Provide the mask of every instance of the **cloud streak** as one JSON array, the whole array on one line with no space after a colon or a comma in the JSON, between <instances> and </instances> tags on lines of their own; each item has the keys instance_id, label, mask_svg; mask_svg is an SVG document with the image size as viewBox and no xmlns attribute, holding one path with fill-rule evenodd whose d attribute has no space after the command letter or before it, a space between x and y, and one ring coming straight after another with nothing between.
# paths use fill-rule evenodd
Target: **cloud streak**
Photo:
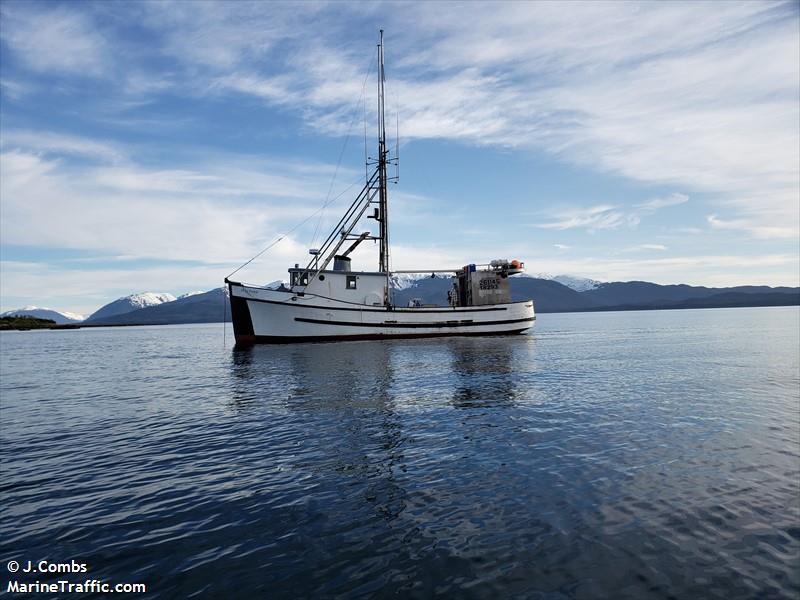
<instances>
[{"instance_id":1,"label":"cloud streak","mask_svg":"<svg viewBox=\"0 0 800 600\"><path fill-rule=\"evenodd\" d=\"M631 209L626 209L613 205L599 205L574 208L557 212L554 215L555 220L550 222L537 224L536 226L543 229L563 230L574 229L584 229L590 232L594 232L599 230L618 229L622 227L635 228L639 225L643 217L650 215L658 210L687 203L689 199L688 195L680 193L673 193L668 196L652 199L636 204Z\"/></svg>"},{"instance_id":2,"label":"cloud streak","mask_svg":"<svg viewBox=\"0 0 800 600\"><path fill-rule=\"evenodd\" d=\"M639 244L622 250L622 252L627 253L637 253L643 251L658 251L660 252L669 250L666 245L660 244Z\"/></svg>"},{"instance_id":3,"label":"cloud streak","mask_svg":"<svg viewBox=\"0 0 800 600\"><path fill-rule=\"evenodd\" d=\"M83 137L62 134L49 131L41 131L12 129L3 131L0 135L0 148L25 148L30 152L58 155L68 155L115 163L126 159L126 154L117 144Z\"/></svg>"},{"instance_id":4,"label":"cloud streak","mask_svg":"<svg viewBox=\"0 0 800 600\"><path fill-rule=\"evenodd\" d=\"M238 161L227 158L204 171L169 171L148 169L134 165L81 169L77 178L73 167L58 159L49 159L20 150L3 153L0 159L0 192L3 198L2 238L5 244L94 250L114 254L170 260L198 261L213 264L235 263L247 259L295 222L314 214L325 197L331 171L324 169L322 175L310 175L307 165L298 165L290 169L287 163L280 163L281 171L272 173L248 170Z\"/></svg>"},{"instance_id":5,"label":"cloud streak","mask_svg":"<svg viewBox=\"0 0 800 600\"><path fill-rule=\"evenodd\" d=\"M789 224L785 226L765 225L759 224L755 219L741 219L723 220L712 214L707 217L707 220L712 229L718 230L735 231L743 232L755 238L764 239L793 239L798 237L798 229L796 225Z\"/></svg>"},{"instance_id":6,"label":"cloud streak","mask_svg":"<svg viewBox=\"0 0 800 600\"><path fill-rule=\"evenodd\" d=\"M798 214L798 208L787 204L787 195L800 191L799 160L800 112L797 102L800 47L796 29L796 3L593 3L571 12L556 2L497 4L410 4L389 23L389 90L400 97L404 139L455 139L466 143L543 150L561 159L645 182L665 184L716 194L721 208L744 216L758 193L766 227ZM190 94L246 94L303 116L311 127L339 136L346 129L354 101L359 96L366 63L361 44L342 45L345 24L364 14L363 5L338 3L335 7L310 3L299 5L209 2L200 3L162 2L131 7L157 43L149 53L170 57L177 86ZM111 75L106 62L122 60L111 45L113 31L96 27L98 9L37 11L7 3L4 39L13 52L35 69ZM153 73L149 87L141 64L115 65L115 71L133 73L129 89L157 94L164 83ZM324 33L308 38L304 25L310 18L325 23ZM449 19L434 18L446 7Z\"/></svg>"},{"instance_id":7,"label":"cloud streak","mask_svg":"<svg viewBox=\"0 0 800 600\"><path fill-rule=\"evenodd\" d=\"M599 205L586 208L569 210L557 214L555 221L536 225L543 229L565 230L579 228L585 229L590 232L607 229L616 229L623 226L636 227L640 221L637 215L620 212L615 206Z\"/></svg>"},{"instance_id":8,"label":"cloud streak","mask_svg":"<svg viewBox=\"0 0 800 600\"><path fill-rule=\"evenodd\" d=\"M748 216L758 203L762 232L798 218L800 111L797 103L800 44L796 31L797 5L790 3L595 3L567 12L560 3L521 3L409 5L396 19L389 41L389 90L400 97L404 139L449 139L471 144L542 150L563 160L647 183L667 184L711 194L728 219ZM185 43L170 43L170 52L183 61L208 67L212 90L250 95L290 111L301 105L309 125L331 135L344 133L354 99L359 96L364 69L363 55L332 40L342 24L320 4L308 9L332 25L332 34L301 46L295 31L285 27L293 18L280 9L273 17L277 26L259 27L259 11L233 9L216 4L191 11L168 3L158 9L172 15ZM591 217L595 229L620 227L630 221L617 213ZM686 202L678 194L638 208L653 210ZM257 57L275 57L273 72L263 73ZM196 42L213 39L237 41L223 47ZM343 18L353 17L353 5L340 5ZM449 19L434 18L445 6ZM250 29L264 30L248 38ZM568 219L552 228L569 225Z\"/></svg>"},{"instance_id":9,"label":"cloud streak","mask_svg":"<svg viewBox=\"0 0 800 600\"><path fill-rule=\"evenodd\" d=\"M666 197L660 198L655 198L636 205L639 208L649 211L654 211L662 208L680 205L689 201L689 196L679 193L674 193Z\"/></svg>"},{"instance_id":10,"label":"cloud streak","mask_svg":"<svg viewBox=\"0 0 800 600\"><path fill-rule=\"evenodd\" d=\"M103 35L99 33L91 18L84 14L65 7L55 8L51 6L21 3L4 3L2 13L4 23L2 38L9 48L32 69L38 71L96 77L108 72L112 53Z\"/></svg>"}]
</instances>

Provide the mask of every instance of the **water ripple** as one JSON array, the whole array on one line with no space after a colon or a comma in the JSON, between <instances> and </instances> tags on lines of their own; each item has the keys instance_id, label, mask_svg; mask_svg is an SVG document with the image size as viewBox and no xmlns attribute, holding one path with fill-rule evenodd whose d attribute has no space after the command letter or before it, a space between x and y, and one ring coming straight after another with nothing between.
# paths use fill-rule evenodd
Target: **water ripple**
<instances>
[{"instance_id":1,"label":"water ripple","mask_svg":"<svg viewBox=\"0 0 800 600\"><path fill-rule=\"evenodd\" d=\"M89 564L91 578L147 583L150 597L391 598L796 598L800 593L800 373L797 308L542 315L533 335L508 338L424 340L233 349L222 347L221 325L2 333L1 560L78 560Z\"/></svg>"}]
</instances>

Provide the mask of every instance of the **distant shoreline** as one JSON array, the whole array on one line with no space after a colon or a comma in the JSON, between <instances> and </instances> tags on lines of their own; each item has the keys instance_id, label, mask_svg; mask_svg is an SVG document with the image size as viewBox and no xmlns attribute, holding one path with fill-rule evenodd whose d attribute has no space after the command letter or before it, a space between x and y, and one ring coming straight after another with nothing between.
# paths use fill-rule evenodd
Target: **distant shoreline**
<instances>
[{"instance_id":1,"label":"distant shoreline","mask_svg":"<svg viewBox=\"0 0 800 600\"><path fill-rule=\"evenodd\" d=\"M745 304L735 303L708 305L696 305L689 302L684 302L674 305L652 306L630 305L561 310L539 310L536 314L565 314L603 312L625 312L648 311L706 309L725 308L763 308L800 306L800 298L790 298L794 301L765 304ZM117 324L90 323L86 324L81 323L54 325L34 327L11 327L0 330L1 331L25 331L38 329L55 330L71 330L89 328L123 327L160 326L197 324L219 324L223 321L177 321L165 323L146 322Z\"/></svg>"}]
</instances>

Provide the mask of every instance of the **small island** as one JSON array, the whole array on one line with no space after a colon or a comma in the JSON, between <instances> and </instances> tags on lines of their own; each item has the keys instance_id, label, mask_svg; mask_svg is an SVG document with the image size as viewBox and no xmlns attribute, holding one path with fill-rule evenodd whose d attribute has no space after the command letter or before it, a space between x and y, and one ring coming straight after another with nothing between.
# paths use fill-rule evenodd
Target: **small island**
<instances>
[{"instance_id":1,"label":"small island","mask_svg":"<svg viewBox=\"0 0 800 600\"><path fill-rule=\"evenodd\" d=\"M38 318L27 316L6 316L0 318L0 330L25 330L38 329L53 328L56 324L55 320Z\"/></svg>"}]
</instances>

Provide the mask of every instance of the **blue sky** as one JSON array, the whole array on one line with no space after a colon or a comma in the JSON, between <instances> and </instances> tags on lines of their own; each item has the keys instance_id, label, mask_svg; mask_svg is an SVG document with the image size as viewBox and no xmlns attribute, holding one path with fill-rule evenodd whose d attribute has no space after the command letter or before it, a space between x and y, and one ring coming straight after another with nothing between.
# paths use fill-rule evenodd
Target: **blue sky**
<instances>
[{"instance_id":1,"label":"blue sky","mask_svg":"<svg viewBox=\"0 0 800 600\"><path fill-rule=\"evenodd\" d=\"M240 274L245 281L263 283L280 278L336 220L363 178L365 112L370 152L374 153L374 53L378 28L385 28L389 122L400 121L401 180L389 193L394 269L452 267L504 257L525 260L529 272L578 275L606 281L641 279L663 283L800 285L800 15L797 2L487 3L3 2L0 6L0 200L2 310L30 304L86 313L119 296L142 291L181 293L218 287L227 273L302 220L310 220ZM366 268L378 261L369 245L356 258ZM342 194L322 212L321 204Z\"/></svg>"}]
</instances>

